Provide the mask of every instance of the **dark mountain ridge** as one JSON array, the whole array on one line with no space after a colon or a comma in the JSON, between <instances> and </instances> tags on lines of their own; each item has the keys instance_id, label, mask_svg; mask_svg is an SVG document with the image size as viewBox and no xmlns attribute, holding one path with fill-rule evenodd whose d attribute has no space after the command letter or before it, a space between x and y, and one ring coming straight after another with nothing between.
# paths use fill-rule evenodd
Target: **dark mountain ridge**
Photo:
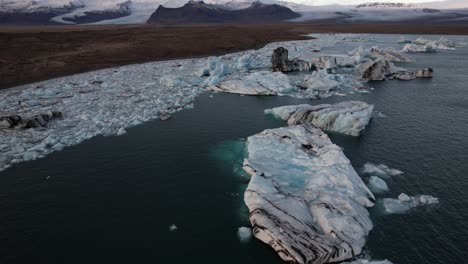
<instances>
[{"instance_id":1,"label":"dark mountain ridge","mask_svg":"<svg viewBox=\"0 0 468 264\"><path fill-rule=\"evenodd\" d=\"M277 22L300 17L300 14L294 12L287 7L276 4L264 4L260 2L255 2L247 8L236 10L225 8L219 5L215 5L207 4L202 1L191 1L179 8L167 8L163 6L159 6L157 10L152 14L146 23L153 24L185 24L208 23L254 23Z\"/></svg>"}]
</instances>

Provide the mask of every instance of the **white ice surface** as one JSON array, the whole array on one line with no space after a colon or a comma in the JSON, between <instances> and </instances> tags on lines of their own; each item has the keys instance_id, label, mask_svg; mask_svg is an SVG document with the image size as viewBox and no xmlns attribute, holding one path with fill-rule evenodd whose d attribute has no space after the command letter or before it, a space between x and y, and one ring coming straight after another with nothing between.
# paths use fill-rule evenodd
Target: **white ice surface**
<instances>
[{"instance_id":1,"label":"white ice surface","mask_svg":"<svg viewBox=\"0 0 468 264\"><path fill-rule=\"evenodd\" d=\"M378 164L378 165L368 162L363 166L362 171L361 169L362 174L377 176L384 178L389 178L392 176L403 174L403 172L399 170L391 168L383 164Z\"/></svg>"},{"instance_id":2,"label":"white ice surface","mask_svg":"<svg viewBox=\"0 0 468 264\"><path fill-rule=\"evenodd\" d=\"M250 220L255 236L275 249L283 260L298 263L326 263L346 260L361 253L368 233L373 227L366 207L373 206L373 196L357 174L340 148L331 142L327 135L319 129L309 125L295 125L281 128L266 130L247 139L248 158L244 162L244 169L252 177L245 194L244 200L250 211Z\"/></svg>"},{"instance_id":3,"label":"white ice surface","mask_svg":"<svg viewBox=\"0 0 468 264\"><path fill-rule=\"evenodd\" d=\"M288 122L289 125L293 125L303 123L308 123L325 130L349 135L356 136L360 135L368 124L372 116L374 106L361 101L347 101L335 104L307 105L309 104L284 106L265 110L265 114L272 114Z\"/></svg>"},{"instance_id":4,"label":"white ice surface","mask_svg":"<svg viewBox=\"0 0 468 264\"><path fill-rule=\"evenodd\" d=\"M372 176L369 178L368 185L369 189L375 194L377 193L381 193L389 191L389 189L385 181L380 178L376 176Z\"/></svg>"}]
</instances>

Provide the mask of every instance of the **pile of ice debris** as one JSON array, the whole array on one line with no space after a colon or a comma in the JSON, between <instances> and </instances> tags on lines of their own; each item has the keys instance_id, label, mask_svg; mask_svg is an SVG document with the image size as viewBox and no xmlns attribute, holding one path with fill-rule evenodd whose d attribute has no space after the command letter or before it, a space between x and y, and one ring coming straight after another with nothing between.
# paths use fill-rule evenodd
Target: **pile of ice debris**
<instances>
[{"instance_id":1,"label":"pile of ice debris","mask_svg":"<svg viewBox=\"0 0 468 264\"><path fill-rule=\"evenodd\" d=\"M438 199L432 196L428 195L419 195L411 197L404 193L399 195L397 199L389 198L384 198L382 203L385 213L390 214L404 213L412 208L425 205L434 204L439 203ZM383 179L388 179L392 176L403 174L400 170L394 169L382 164L377 165L372 163L366 163L361 170L361 174L365 175L370 176L368 180L368 186L371 191L375 194L383 193L389 191L389 189L386 183Z\"/></svg>"},{"instance_id":2,"label":"pile of ice debris","mask_svg":"<svg viewBox=\"0 0 468 264\"><path fill-rule=\"evenodd\" d=\"M425 39L420 37L414 41L406 40L402 38L397 42L402 43L406 43L402 50L404 52L434 52L438 50L456 50L456 47L464 46L467 43L456 43L447 39L443 37L438 40L433 40Z\"/></svg>"},{"instance_id":3,"label":"pile of ice debris","mask_svg":"<svg viewBox=\"0 0 468 264\"><path fill-rule=\"evenodd\" d=\"M404 193L401 193L397 199L389 198L383 198L383 205L385 212L389 214L393 214L404 213L412 208L425 205L436 204L439 202L438 198L428 195L420 195L411 197Z\"/></svg>"},{"instance_id":4,"label":"pile of ice debris","mask_svg":"<svg viewBox=\"0 0 468 264\"><path fill-rule=\"evenodd\" d=\"M321 130L307 123L304 124L266 130L247 139L248 156L244 162L244 170L252 176L244 198L250 213L250 219L255 237L272 247L283 260L294 263L325 263L342 261L355 257L361 253L368 234L373 226L366 208L373 206L374 196L361 180L340 148L331 142L327 135Z\"/></svg>"},{"instance_id":5,"label":"pile of ice debris","mask_svg":"<svg viewBox=\"0 0 468 264\"><path fill-rule=\"evenodd\" d=\"M321 129L353 136L359 136L368 124L372 116L374 106L360 101L347 101L331 105L330 104L312 105L305 104L284 106L265 110L265 114L271 114L284 120L290 125L302 124L304 123L311 124Z\"/></svg>"},{"instance_id":6,"label":"pile of ice debris","mask_svg":"<svg viewBox=\"0 0 468 264\"><path fill-rule=\"evenodd\" d=\"M43 157L52 152L61 150L65 147L78 144L97 135L124 135L126 129L191 107L195 97L204 91L202 84L202 79L193 75L193 71L206 63L207 59L197 59L150 63L120 67L75 75L51 80L6 90L0 91L0 116L9 117L1 119L0 136L0 170L7 168L13 164ZM57 117L63 117L59 120L51 120ZM19 126L25 129L11 129ZM169 78L175 75L180 77Z\"/></svg>"}]
</instances>

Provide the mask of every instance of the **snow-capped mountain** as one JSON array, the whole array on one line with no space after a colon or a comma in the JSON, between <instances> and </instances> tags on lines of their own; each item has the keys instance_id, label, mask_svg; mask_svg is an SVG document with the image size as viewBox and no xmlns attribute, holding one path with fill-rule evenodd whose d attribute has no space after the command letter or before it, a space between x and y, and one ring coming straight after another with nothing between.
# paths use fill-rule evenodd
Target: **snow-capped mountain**
<instances>
[{"instance_id":1,"label":"snow-capped mountain","mask_svg":"<svg viewBox=\"0 0 468 264\"><path fill-rule=\"evenodd\" d=\"M356 8L367 9L365 8L376 9L392 9L411 8L415 8L418 6L414 4L403 3L383 2L373 2L371 3L366 3L357 5Z\"/></svg>"},{"instance_id":2,"label":"snow-capped mountain","mask_svg":"<svg viewBox=\"0 0 468 264\"><path fill-rule=\"evenodd\" d=\"M49 23L60 24L92 23L99 24L144 24L160 5L169 8L178 8L183 6L190 0L0 0L0 23L21 24L45 24ZM294 21L326 21L332 23L337 23L388 21L426 21L435 23L458 22L468 22L468 0L451 0L413 4L377 2L362 4L355 6L338 5L316 6L310 5L321 1L311 0L259 0L265 4L275 4L286 7L299 14L303 17L292 20ZM249 8L257 0L205 0L205 3L227 10L241 10Z\"/></svg>"},{"instance_id":3,"label":"snow-capped mountain","mask_svg":"<svg viewBox=\"0 0 468 264\"><path fill-rule=\"evenodd\" d=\"M307 21L311 22L316 21L331 23L359 23L374 22L425 23L429 24L446 23L468 23L468 1L462 0L466 2L460 5L459 0L443 1L447 4L446 8L435 8L442 7L442 2L432 2L416 4L377 2L367 3L354 6L338 6L340 5L318 7L310 11L301 12L301 17L292 21L299 22ZM448 8L452 6L461 6L466 8Z\"/></svg>"}]
</instances>

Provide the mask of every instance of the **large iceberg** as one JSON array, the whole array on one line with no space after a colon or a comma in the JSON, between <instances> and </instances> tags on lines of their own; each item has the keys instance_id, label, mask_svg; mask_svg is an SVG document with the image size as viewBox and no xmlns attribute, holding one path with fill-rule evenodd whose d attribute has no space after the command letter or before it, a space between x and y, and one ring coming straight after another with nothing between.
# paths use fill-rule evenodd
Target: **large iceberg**
<instances>
[{"instance_id":1,"label":"large iceberg","mask_svg":"<svg viewBox=\"0 0 468 264\"><path fill-rule=\"evenodd\" d=\"M250 221L253 228L254 236L272 247L283 260L293 263L313 263L317 264L342 261L360 254L366 241L366 237L373 226L366 208L373 206L374 197L356 173L340 147L332 143L326 134L318 128L305 124L267 130L248 138L247 143L248 158L244 160L244 170L251 175L251 180L245 193L245 202L250 212Z\"/></svg>"},{"instance_id":2,"label":"large iceberg","mask_svg":"<svg viewBox=\"0 0 468 264\"><path fill-rule=\"evenodd\" d=\"M289 125L305 123L311 124L319 128L329 131L355 136L359 136L368 124L372 116L374 106L360 101L347 101L335 104L308 105L308 104L284 106L265 110L265 114L272 114L288 122Z\"/></svg>"},{"instance_id":3,"label":"large iceberg","mask_svg":"<svg viewBox=\"0 0 468 264\"><path fill-rule=\"evenodd\" d=\"M242 79L227 80L217 85L213 85L208 88L212 90L217 91L237 94L250 95L277 95L292 92L295 88L291 84L288 76L280 72L259 71L251 74Z\"/></svg>"},{"instance_id":4,"label":"large iceberg","mask_svg":"<svg viewBox=\"0 0 468 264\"><path fill-rule=\"evenodd\" d=\"M383 206L386 213L391 214L398 214L406 212L412 208L425 205L436 204L439 202L438 198L428 195L420 195L411 197L404 193L401 193L397 199L389 198L383 198Z\"/></svg>"}]
</instances>

